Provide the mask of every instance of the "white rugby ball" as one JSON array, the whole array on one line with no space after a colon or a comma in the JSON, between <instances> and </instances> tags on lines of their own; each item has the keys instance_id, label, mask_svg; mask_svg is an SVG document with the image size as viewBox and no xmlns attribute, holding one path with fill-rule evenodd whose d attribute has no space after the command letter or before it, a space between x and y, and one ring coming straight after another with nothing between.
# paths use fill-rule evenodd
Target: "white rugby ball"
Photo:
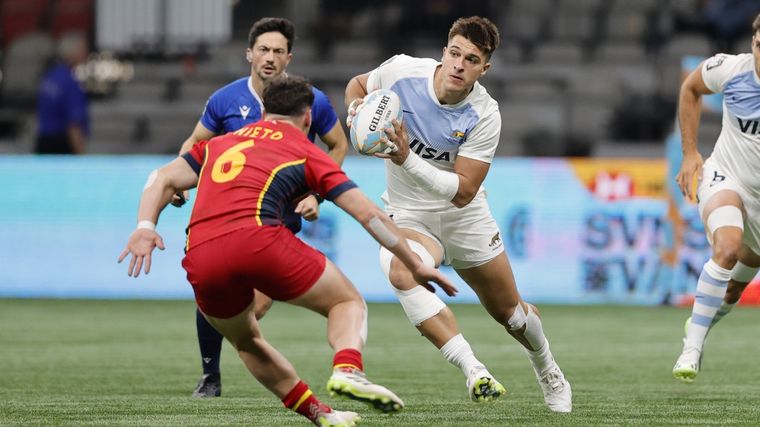
<instances>
[{"instance_id":1,"label":"white rugby ball","mask_svg":"<svg viewBox=\"0 0 760 427\"><path fill-rule=\"evenodd\" d=\"M385 136L384 129L392 127L392 120L396 119L400 122L403 116L399 96L394 92L387 89L381 89L371 93L364 97L364 101L359 107L351 124L350 135L351 142L357 152L366 156L385 151L386 147L382 140Z\"/></svg>"}]
</instances>

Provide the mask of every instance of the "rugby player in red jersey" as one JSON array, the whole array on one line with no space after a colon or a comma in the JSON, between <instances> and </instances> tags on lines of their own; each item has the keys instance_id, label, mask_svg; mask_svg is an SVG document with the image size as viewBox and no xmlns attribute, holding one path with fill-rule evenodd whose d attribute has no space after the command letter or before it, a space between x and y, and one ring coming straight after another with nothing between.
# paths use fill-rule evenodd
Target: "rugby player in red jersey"
<instances>
[{"instance_id":1,"label":"rugby player in red jersey","mask_svg":"<svg viewBox=\"0 0 760 427\"><path fill-rule=\"evenodd\" d=\"M292 409L319 425L351 426L360 418L353 412L335 411L317 399L301 380L288 360L263 338L253 311L255 289L274 299L305 307L327 317L328 341L335 351L332 375L326 384L329 391L367 403L384 412L399 411L404 404L393 392L368 380L363 371L361 352L366 336L366 304L356 289L334 264L321 253L304 243L282 224L286 208L308 194L315 193L333 202L352 216L381 244L386 247L408 267L418 282L433 290L431 282L437 283L447 294L454 295L458 291L445 276L425 264L411 250L390 218L364 195L329 156L313 145L303 133L310 127L313 94L308 83L300 77L282 76L272 82L264 92L265 116L263 120L222 136L196 144L191 151L151 174L142 195L138 215L138 223L118 261L132 254L127 274L137 277L142 269L149 273L153 248L165 246L154 228L160 213L176 193L197 186L197 196L189 224L185 258L182 263L194 291L197 304L209 322L230 341L253 376Z\"/></svg>"}]
</instances>

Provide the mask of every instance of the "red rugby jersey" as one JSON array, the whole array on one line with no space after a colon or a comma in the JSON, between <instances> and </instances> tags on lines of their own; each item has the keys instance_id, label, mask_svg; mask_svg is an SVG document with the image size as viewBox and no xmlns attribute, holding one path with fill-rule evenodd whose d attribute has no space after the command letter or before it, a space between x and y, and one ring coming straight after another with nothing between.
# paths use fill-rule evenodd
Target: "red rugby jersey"
<instances>
[{"instance_id":1,"label":"red rugby jersey","mask_svg":"<svg viewBox=\"0 0 760 427\"><path fill-rule=\"evenodd\" d=\"M262 120L230 133L197 143L183 157L199 175L197 194L189 225L186 249L218 236L243 227L267 225L282 225L286 207L312 191L331 201L343 192L356 186L330 157L309 141L305 135L289 123Z\"/></svg>"}]
</instances>

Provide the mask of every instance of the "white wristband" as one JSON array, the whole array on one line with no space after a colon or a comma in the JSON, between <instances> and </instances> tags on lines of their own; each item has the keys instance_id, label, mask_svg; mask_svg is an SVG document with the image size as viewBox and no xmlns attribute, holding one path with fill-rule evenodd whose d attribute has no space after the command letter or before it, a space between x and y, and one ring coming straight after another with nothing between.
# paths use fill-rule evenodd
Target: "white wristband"
<instances>
[{"instance_id":1,"label":"white wristband","mask_svg":"<svg viewBox=\"0 0 760 427\"><path fill-rule=\"evenodd\" d=\"M404 162L400 167L406 171L419 185L429 189L449 202L456 196L459 186L459 178L457 174L441 170L431 165L415 154L410 152Z\"/></svg>"},{"instance_id":2,"label":"white wristband","mask_svg":"<svg viewBox=\"0 0 760 427\"><path fill-rule=\"evenodd\" d=\"M154 232L156 228L156 224L149 220L140 220L142 221L138 221L136 229L148 229Z\"/></svg>"}]
</instances>

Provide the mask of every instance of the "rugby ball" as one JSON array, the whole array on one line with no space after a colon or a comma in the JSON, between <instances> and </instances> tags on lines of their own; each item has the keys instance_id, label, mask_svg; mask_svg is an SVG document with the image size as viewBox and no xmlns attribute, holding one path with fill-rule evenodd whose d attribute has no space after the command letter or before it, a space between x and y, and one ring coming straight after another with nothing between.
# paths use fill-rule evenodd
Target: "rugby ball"
<instances>
[{"instance_id":1,"label":"rugby ball","mask_svg":"<svg viewBox=\"0 0 760 427\"><path fill-rule=\"evenodd\" d=\"M372 155L379 152L384 152L386 147L382 140L385 136L384 129L392 127L392 120L396 119L400 122L403 116L399 96L394 92L387 89L381 89L371 93L364 97L364 101L359 106L351 124L350 135L351 142L358 153L365 155Z\"/></svg>"}]
</instances>

